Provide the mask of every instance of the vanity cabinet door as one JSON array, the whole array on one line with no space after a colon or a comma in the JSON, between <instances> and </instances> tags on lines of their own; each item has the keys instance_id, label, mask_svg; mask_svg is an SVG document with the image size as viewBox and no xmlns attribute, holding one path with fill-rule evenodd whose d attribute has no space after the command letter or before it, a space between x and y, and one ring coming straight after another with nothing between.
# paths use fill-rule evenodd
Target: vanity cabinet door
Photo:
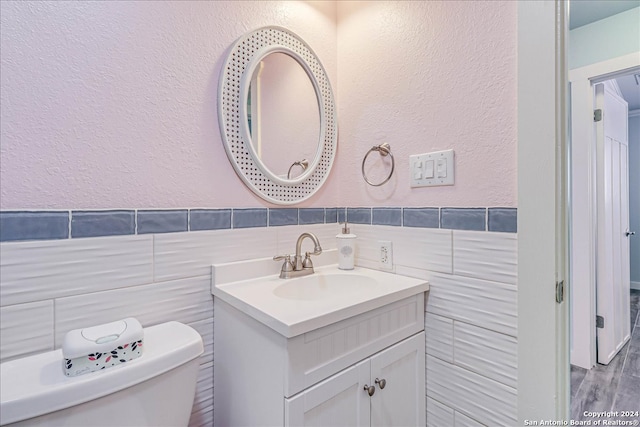
<instances>
[{"instance_id":1,"label":"vanity cabinet door","mask_svg":"<svg viewBox=\"0 0 640 427\"><path fill-rule=\"evenodd\" d=\"M376 387L376 391L371 398L371 426L424 426L426 414L425 405L425 334L422 332L379 353L371 358L371 380Z\"/></svg>"},{"instance_id":2,"label":"vanity cabinet door","mask_svg":"<svg viewBox=\"0 0 640 427\"><path fill-rule=\"evenodd\" d=\"M285 426L311 426L324 427L333 426L356 427L370 427L370 398L364 384L370 385L370 361L367 359L331 377L291 398L285 400Z\"/></svg>"}]
</instances>

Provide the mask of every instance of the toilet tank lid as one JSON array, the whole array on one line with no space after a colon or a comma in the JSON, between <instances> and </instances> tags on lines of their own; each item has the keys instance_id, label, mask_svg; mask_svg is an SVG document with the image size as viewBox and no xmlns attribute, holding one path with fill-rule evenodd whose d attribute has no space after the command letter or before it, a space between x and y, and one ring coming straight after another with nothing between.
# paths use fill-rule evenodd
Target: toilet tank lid
<instances>
[{"instance_id":1,"label":"toilet tank lid","mask_svg":"<svg viewBox=\"0 0 640 427\"><path fill-rule=\"evenodd\" d=\"M76 377L66 377L63 372L63 358L62 351L58 350L14 360L0 364L0 425L16 422L74 406L116 392L152 378L186 363L200 356L203 352L202 338L193 328L178 322L169 322L144 329L144 351L143 356L118 366Z\"/></svg>"}]
</instances>

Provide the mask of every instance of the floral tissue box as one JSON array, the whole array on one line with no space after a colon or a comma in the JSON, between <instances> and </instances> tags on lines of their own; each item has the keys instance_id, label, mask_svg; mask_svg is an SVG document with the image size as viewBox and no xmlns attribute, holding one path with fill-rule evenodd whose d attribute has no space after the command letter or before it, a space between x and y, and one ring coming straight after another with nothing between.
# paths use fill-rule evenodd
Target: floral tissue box
<instances>
[{"instance_id":1,"label":"floral tissue box","mask_svg":"<svg viewBox=\"0 0 640 427\"><path fill-rule=\"evenodd\" d=\"M67 333L64 339L62 349L64 360L63 369L66 376L76 376L119 365L140 357L143 349L143 329L140 323L134 318L129 318L118 321L88 328L73 330Z\"/></svg>"}]
</instances>

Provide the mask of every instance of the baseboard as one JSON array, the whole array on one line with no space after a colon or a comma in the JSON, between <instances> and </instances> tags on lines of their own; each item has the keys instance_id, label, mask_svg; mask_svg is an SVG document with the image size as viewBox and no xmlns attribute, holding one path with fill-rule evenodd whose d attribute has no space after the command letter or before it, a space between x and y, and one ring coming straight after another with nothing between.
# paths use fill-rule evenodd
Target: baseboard
<instances>
[{"instance_id":1,"label":"baseboard","mask_svg":"<svg viewBox=\"0 0 640 427\"><path fill-rule=\"evenodd\" d=\"M640 282L635 281L631 281L630 283L630 287L631 289L640 290Z\"/></svg>"}]
</instances>

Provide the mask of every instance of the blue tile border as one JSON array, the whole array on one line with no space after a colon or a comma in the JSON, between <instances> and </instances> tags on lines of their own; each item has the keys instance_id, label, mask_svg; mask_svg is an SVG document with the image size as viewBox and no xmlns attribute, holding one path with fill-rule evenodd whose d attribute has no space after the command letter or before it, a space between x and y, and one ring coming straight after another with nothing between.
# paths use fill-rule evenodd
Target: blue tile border
<instances>
[{"instance_id":1,"label":"blue tile border","mask_svg":"<svg viewBox=\"0 0 640 427\"><path fill-rule=\"evenodd\" d=\"M188 231L188 210L139 210L137 213L137 234L143 234L158 233L181 232Z\"/></svg>"},{"instance_id":2,"label":"blue tile border","mask_svg":"<svg viewBox=\"0 0 640 427\"><path fill-rule=\"evenodd\" d=\"M409 227L517 233L517 208L494 207L484 208L418 207L341 207L337 208L244 208L149 210L99 210L47 211L0 211L0 242L78 238L140 234L232 229L293 225L328 224L342 222L347 218L350 223Z\"/></svg>"},{"instance_id":3,"label":"blue tile border","mask_svg":"<svg viewBox=\"0 0 640 427\"><path fill-rule=\"evenodd\" d=\"M446 229L463 230L486 231L486 208L441 208L440 224L440 228Z\"/></svg>"},{"instance_id":4,"label":"blue tile border","mask_svg":"<svg viewBox=\"0 0 640 427\"><path fill-rule=\"evenodd\" d=\"M28 212L22 211L4 211L0 213L0 241L48 240L69 238L69 219L70 215L68 211L49 212L49 211Z\"/></svg>"},{"instance_id":5,"label":"blue tile border","mask_svg":"<svg viewBox=\"0 0 640 427\"><path fill-rule=\"evenodd\" d=\"M92 237L135 234L136 230L135 211L131 210L115 210L111 211L72 211L71 216L71 238L88 237Z\"/></svg>"},{"instance_id":6,"label":"blue tile border","mask_svg":"<svg viewBox=\"0 0 640 427\"><path fill-rule=\"evenodd\" d=\"M267 227L268 210L265 208L249 208L245 209L233 209L233 228L242 228L263 227Z\"/></svg>"},{"instance_id":7,"label":"blue tile border","mask_svg":"<svg viewBox=\"0 0 640 427\"><path fill-rule=\"evenodd\" d=\"M488 230L498 232L506 232L517 233L517 208L488 208Z\"/></svg>"},{"instance_id":8,"label":"blue tile border","mask_svg":"<svg viewBox=\"0 0 640 427\"><path fill-rule=\"evenodd\" d=\"M372 214L372 208L347 208L347 212L346 217L348 222L354 224L371 224Z\"/></svg>"},{"instance_id":9,"label":"blue tile border","mask_svg":"<svg viewBox=\"0 0 640 427\"><path fill-rule=\"evenodd\" d=\"M298 225L298 209L294 208L279 208L277 209L268 209L269 217L269 226Z\"/></svg>"},{"instance_id":10,"label":"blue tile border","mask_svg":"<svg viewBox=\"0 0 640 427\"><path fill-rule=\"evenodd\" d=\"M403 208L403 226L406 227L435 228L440 228L440 208L430 208Z\"/></svg>"},{"instance_id":11,"label":"blue tile border","mask_svg":"<svg viewBox=\"0 0 640 427\"><path fill-rule=\"evenodd\" d=\"M299 211L299 224L303 225L304 224L318 224L325 223L326 214L324 208L300 208Z\"/></svg>"},{"instance_id":12,"label":"blue tile border","mask_svg":"<svg viewBox=\"0 0 640 427\"><path fill-rule=\"evenodd\" d=\"M372 208L372 224L377 225L402 226L402 208Z\"/></svg>"},{"instance_id":13,"label":"blue tile border","mask_svg":"<svg viewBox=\"0 0 640 427\"><path fill-rule=\"evenodd\" d=\"M191 209L189 214L190 216L189 226L190 231L214 230L225 229L230 229L231 227L232 209Z\"/></svg>"},{"instance_id":14,"label":"blue tile border","mask_svg":"<svg viewBox=\"0 0 640 427\"><path fill-rule=\"evenodd\" d=\"M338 221L338 208L326 208L325 211L325 223L337 223Z\"/></svg>"}]
</instances>

